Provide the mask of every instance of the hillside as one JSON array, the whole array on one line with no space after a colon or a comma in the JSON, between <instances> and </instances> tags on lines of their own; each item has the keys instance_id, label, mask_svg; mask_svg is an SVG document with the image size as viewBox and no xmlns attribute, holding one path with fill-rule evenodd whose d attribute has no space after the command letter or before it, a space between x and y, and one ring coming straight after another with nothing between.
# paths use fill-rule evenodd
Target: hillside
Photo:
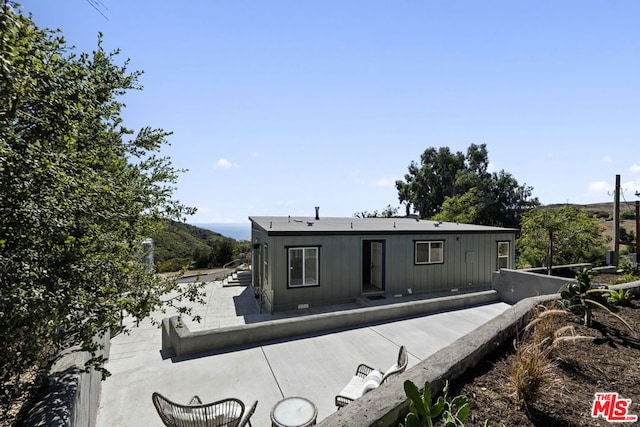
<instances>
[{"instance_id":1,"label":"hillside","mask_svg":"<svg viewBox=\"0 0 640 427\"><path fill-rule=\"evenodd\" d=\"M159 272L175 271L186 265L200 268L214 266L219 266L234 259L234 253L238 252L240 248L237 242L231 238L225 237L216 232L181 222L168 221L165 227L154 235L154 261Z\"/></svg>"},{"instance_id":2,"label":"hillside","mask_svg":"<svg viewBox=\"0 0 640 427\"><path fill-rule=\"evenodd\" d=\"M163 230L159 231L153 236L154 244L154 258L156 262L165 261L172 258L190 258L196 248L205 249L212 247L222 236L217 233L184 223L170 221Z\"/></svg>"}]
</instances>

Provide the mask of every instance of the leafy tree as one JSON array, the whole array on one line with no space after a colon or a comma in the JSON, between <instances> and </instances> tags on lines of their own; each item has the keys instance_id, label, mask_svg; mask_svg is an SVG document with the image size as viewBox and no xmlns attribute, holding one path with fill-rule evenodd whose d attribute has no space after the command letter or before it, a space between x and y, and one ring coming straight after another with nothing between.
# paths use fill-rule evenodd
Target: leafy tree
<instances>
[{"instance_id":1,"label":"leafy tree","mask_svg":"<svg viewBox=\"0 0 640 427\"><path fill-rule=\"evenodd\" d=\"M355 213L353 217L360 218L376 218L380 217L385 218L392 218L398 216L398 208L392 207L391 205L387 205L387 206L381 213L376 210L372 212L364 211Z\"/></svg>"},{"instance_id":2,"label":"leafy tree","mask_svg":"<svg viewBox=\"0 0 640 427\"><path fill-rule=\"evenodd\" d=\"M533 187L523 185L519 185L516 179L509 173L502 171L492 174L489 184L487 209L484 211L479 223L484 224L511 227L519 227L523 214L532 209L539 206L538 198L532 198Z\"/></svg>"},{"instance_id":3,"label":"leafy tree","mask_svg":"<svg viewBox=\"0 0 640 427\"><path fill-rule=\"evenodd\" d=\"M223 238L218 240L214 246L212 253L212 260L214 265L218 266L222 266L227 263L233 260L234 250L234 240L230 238Z\"/></svg>"},{"instance_id":4,"label":"leafy tree","mask_svg":"<svg viewBox=\"0 0 640 427\"><path fill-rule=\"evenodd\" d=\"M411 205L421 216L439 220L511 227L518 227L522 213L539 205L537 198L532 198L532 188L518 183L512 175L504 171L489 173L489 162L486 144L479 145L471 144L465 156L460 152L453 154L445 146L437 151L433 148L427 149L421 157L422 165L418 165L413 161L409 167L409 173L405 175L405 180L396 182L399 200L406 204L408 212Z\"/></svg>"},{"instance_id":5,"label":"leafy tree","mask_svg":"<svg viewBox=\"0 0 640 427\"><path fill-rule=\"evenodd\" d=\"M446 198L442 206L440 213L434 215L433 219L451 222L467 223L468 224L472 223L476 224L480 223L481 214L486 210L485 200L480 189L473 188L463 194Z\"/></svg>"},{"instance_id":6,"label":"leafy tree","mask_svg":"<svg viewBox=\"0 0 640 427\"><path fill-rule=\"evenodd\" d=\"M407 212L413 207L413 211L418 213L423 218L431 217L438 213L446 197L456 194L455 185L458 172L465 169L465 156L460 152L452 153L448 147L442 147L437 150L432 147L427 149L422 153L420 165L412 161L408 168L409 172L405 176L405 180L396 180L396 185L399 195L399 201L406 204Z\"/></svg>"},{"instance_id":7,"label":"leafy tree","mask_svg":"<svg viewBox=\"0 0 640 427\"><path fill-rule=\"evenodd\" d=\"M137 82L140 72L128 73L126 60L123 65L115 64L119 51L108 53L103 50L100 36L94 53L75 55L59 33L41 29L14 4L0 0L0 175L0 343L0 402L10 403L20 377L26 370L44 366L60 346L76 346L94 352L99 348L92 340L117 325L123 312L140 321L163 304L162 297L171 291L180 290L172 305L182 298L193 300L199 297L198 285L178 289L174 280L160 278L143 265L141 243L165 217L178 219L194 211L171 198L179 170L173 169L169 159L157 155L169 134L161 129L144 128L135 135L122 125L120 96L129 90L139 89ZM100 369L104 360L96 356L90 364ZM179 307L180 312L189 312L188 307Z\"/></svg>"},{"instance_id":8,"label":"leafy tree","mask_svg":"<svg viewBox=\"0 0 640 427\"><path fill-rule=\"evenodd\" d=\"M237 259L241 258L249 260L251 255L252 247L252 243L247 240L242 241L236 241L234 245L233 258Z\"/></svg>"},{"instance_id":9,"label":"leafy tree","mask_svg":"<svg viewBox=\"0 0 640 427\"><path fill-rule=\"evenodd\" d=\"M519 254L519 265L524 266L530 266L535 267L546 266L550 275L552 265L569 264L583 262L590 262L604 255L606 240L601 234L602 230L597 219L593 218L585 211L570 205L565 205L558 208L551 208L547 207L531 210L523 215L521 235L517 242Z\"/></svg>"},{"instance_id":10,"label":"leafy tree","mask_svg":"<svg viewBox=\"0 0 640 427\"><path fill-rule=\"evenodd\" d=\"M210 266L213 256L213 249L205 246L205 247L201 246L194 248L192 256L193 260L193 267L198 268L207 268Z\"/></svg>"}]
</instances>

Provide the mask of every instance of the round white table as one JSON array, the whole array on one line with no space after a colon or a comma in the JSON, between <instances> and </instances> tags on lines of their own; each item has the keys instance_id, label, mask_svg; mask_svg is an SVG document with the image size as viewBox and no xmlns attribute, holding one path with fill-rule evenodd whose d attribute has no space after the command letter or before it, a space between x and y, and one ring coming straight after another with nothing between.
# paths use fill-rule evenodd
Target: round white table
<instances>
[{"instance_id":1,"label":"round white table","mask_svg":"<svg viewBox=\"0 0 640 427\"><path fill-rule=\"evenodd\" d=\"M300 397L288 397L281 400L275 405L271 411L272 426L279 427L301 427L315 425L317 416L317 408L310 400Z\"/></svg>"}]
</instances>

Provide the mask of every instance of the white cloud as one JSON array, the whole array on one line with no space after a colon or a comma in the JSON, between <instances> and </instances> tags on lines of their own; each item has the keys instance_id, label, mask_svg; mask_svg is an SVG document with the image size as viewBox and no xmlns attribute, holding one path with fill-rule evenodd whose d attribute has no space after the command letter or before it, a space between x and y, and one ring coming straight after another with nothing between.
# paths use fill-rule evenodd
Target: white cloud
<instances>
[{"instance_id":1,"label":"white cloud","mask_svg":"<svg viewBox=\"0 0 640 427\"><path fill-rule=\"evenodd\" d=\"M636 174L640 173L640 165L634 164L629 169L631 173Z\"/></svg>"},{"instance_id":2,"label":"white cloud","mask_svg":"<svg viewBox=\"0 0 640 427\"><path fill-rule=\"evenodd\" d=\"M595 181L590 184L588 188L589 193L600 197L604 197L612 199L615 192L615 186L604 181ZM628 201L635 200L636 193L640 192L640 179L636 179L631 181L620 183L622 201L623 199Z\"/></svg>"},{"instance_id":3,"label":"white cloud","mask_svg":"<svg viewBox=\"0 0 640 427\"><path fill-rule=\"evenodd\" d=\"M607 155L602 158L602 160L603 162L608 163L612 163L613 161L611 157Z\"/></svg>"},{"instance_id":4,"label":"white cloud","mask_svg":"<svg viewBox=\"0 0 640 427\"><path fill-rule=\"evenodd\" d=\"M592 193L605 193L613 190L613 187L610 185L605 181L594 181L589 184L588 191Z\"/></svg>"},{"instance_id":5,"label":"white cloud","mask_svg":"<svg viewBox=\"0 0 640 427\"><path fill-rule=\"evenodd\" d=\"M235 163L230 162L228 159L224 158L220 158L216 163L213 168L225 169L234 168L232 167L237 167L239 166Z\"/></svg>"},{"instance_id":6,"label":"white cloud","mask_svg":"<svg viewBox=\"0 0 640 427\"><path fill-rule=\"evenodd\" d=\"M383 177L373 184L377 187L386 188L390 188L395 186L395 183L396 179L394 178L389 178Z\"/></svg>"},{"instance_id":7,"label":"white cloud","mask_svg":"<svg viewBox=\"0 0 640 427\"><path fill-rule=\"evenodd\" d=\"M256 158L260 156L260 154L258 152L254 151L255 152L252 152L251 151L250 156Z\"/></svg>"}]
</instances>

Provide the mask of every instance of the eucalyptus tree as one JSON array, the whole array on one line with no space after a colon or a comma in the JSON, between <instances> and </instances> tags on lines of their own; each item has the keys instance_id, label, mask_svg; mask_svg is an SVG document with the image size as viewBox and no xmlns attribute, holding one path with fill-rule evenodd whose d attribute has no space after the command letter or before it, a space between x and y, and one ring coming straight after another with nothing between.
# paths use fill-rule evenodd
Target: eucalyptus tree
<instances>
[{"instance_id":1,"label":"eucalyptus tree","mask_svg":"<svg viewBox=\"0 0 640 427\"><path fill-rule=\"evenodd\" d=\"M486 144L470 144L465 155L461 152L452 153L448 146L437 149L432 147L425 150L419 164L414 161L410 164L403 180L396 181L399 201L405 204L408 215L410 208L424 218L518 228L522 213L540 205L536 197L532 197L533 187L518 184L514 176L503 170L499 172L489 172L489 159Z\"/></svg>"},{"instance_id":2,"label":"eucalyptus tree","mask_svg":"<svg viewBox=\"0 0 640 427\"><path fill-rule=\"evenodd\" d=\"M412 161L408 167L408 173L404 175L404 180L397 180L395 184L399 195L399 202L407 204L407 211L411 205L421 218L428 218L438 213L446 197L456 194L456 179L458 172L465 169L465 158L461 152L452 153L448 147L442 147L437 150L431 146L421 154L420 163Z\"/></svg>"}]
</instances>

